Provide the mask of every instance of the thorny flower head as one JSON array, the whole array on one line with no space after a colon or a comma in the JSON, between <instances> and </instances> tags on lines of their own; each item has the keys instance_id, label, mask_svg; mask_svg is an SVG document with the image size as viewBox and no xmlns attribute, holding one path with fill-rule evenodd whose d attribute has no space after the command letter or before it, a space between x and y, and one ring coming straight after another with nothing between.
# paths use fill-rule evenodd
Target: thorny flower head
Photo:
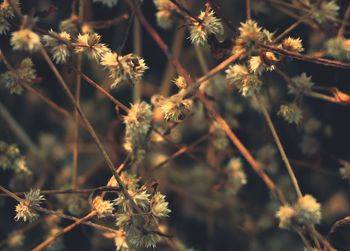
<instances>
[{"instance_id":1,"label":"thorny flower head","mask_svg":"<svg viewBox=\"0 0 350 251\"><path fill-rule=\"evenodd\" d=\"M337 4L335 0L330 0L332 1L321 1L321 3L317 3L313 5L312 6L311 17L317 22L321 24L322 23L327 22L325 21L330 20L335 21L338 16L338 12L340 8L338 4Z\"/></svg>"},{"instance_id":2,"label":"thorny flower head","mask_svg":"<svg viewBox=\"0 0 350 251\"><path fill-rule=\"evenodd\" d=\"M294 208L288 205L284 205L279 208L280 209L276 212L276 216L279 220L279 227L283 229L289 229L291 226L292 221L295 215L295 211Z\"/></svg>"},{"instance_id":3,"label":"thorny flower head","mask_svg":"<svg viewBox=\"0 0 350 251\"><path fill-rule=\"evenodd\" d=\"M180 90L185 89L190 85L188 84L183 76L178 76L174 81L174 83Z\"/></svg>"},{"instance_id":4,"label":"thorny flower head","mask_svg":"<svg viewBox=\"0 0 350 251\"><path fill-rule=\"evenodd\" d=\"M342 37L334 37L336 38L332 38L326 41L325 46L326 51L327 55L328 55L338 60L341 60L346 61L350 60L350 39L346 39Z\"/></svg>"},{"instance_id":5,"label":"thorny flower head","mask_svg":"<svg viewBox=\"0 0 350 251\"><path fill-rule=\"evenodd\" d=\"M159 105L162 112L165 120L170 121L178 122L182 121L189 115L192 110L193 103L192 99L184 99L182 95L178 94L176 94L172 96L171 97L162 99L162 101L157 105Z\"/></svg>"},{"instance_id":6,"label":"thorny flower head","mask_svg":"<svg viewBox=\"0 0 350 251\"><path fill-rule=\"evenodd\" d=\"M96 196L92 202L93 209L97 212L98 217L105 217L111 215L113 212L113 203L107 200L103 200L101 196Z\"/></svg>"},{"instance_id":7,"label":"thorny flower head","mask_svg":"<svg viewBox=\"0 0 350 251\"><path fill-rule=\"evenodd\" d=\"M321 212L321 206L316 200L313 196L307 194L302 197L298 199L297 203L295 205L296 219L299 223L304 224L316 224L320 223L322 217Z\"/></svg>"},{"instance_id":8,"label":"thorny flower head","mask_svg":"<svg viewBox=\"0 0 350 251\"><path fill-rule=\"evenodd\" d=\"M8 20L13 18L14 16L13 10L7 0L4 0L0 5L0 34L6 34L8 30L9 32L10 27L10 24Z\"/></svg>"},{"instance_id":9,"label":"thorny flower head","mask_svg":"<svg viewBox=\"0 0 350 251\"><path fill-rule=\"evenodd\" d=\"M301 122L302 118L303 118L301 109L294 103L290 104L281 105L279 110L278 113L281 117L289 123L292 124L294 123L298 125Z\"/></svg>"},{"instance_id":10,"label":"thorny flower head","mask_svg":"<svg viewBox=\"0 0 350 251\"><path fill-rule=\"evenodd\" d=\"M304 50L302 46L302 40L300 38L296 38L288 37L283 40L281 45L283 49L290 51L297 52L302 52Z\"/></svg>"},{"instance_id":11,"label":"thorny flower head","mask_svg":"<svg viewBox=\"0 0 350 251\"><path fill-rule=\"evenodd\" d=\"M86 53L89 57L89 58L93 59L97 61L101 60L101 59L104 55L105 54L110 52L110 50L104 43L100 43L101 37L99 34L95 33L87 33L83 34L79 34L77 39L75 43L73 44L77 53Z\"/></svg>"},{"instance_id":12,"label":"thorny flower head","mask_svg":"<svg viewBox=\"0 0 350 251\"><path fill-rule=\"evenodd\" d=\"M8 144L4 142L0 141L0 168L5 169L3 170L10 169L11 169L20 174L31 174L31 171L28 169L24 156L22 156L18 147L14 144Z\"/></svg>"},{"instance_id":13,"label":"thorny flower head","mask_svg":"<svg viewBox=\"0 0 350 251\"><path fill-rule=\"evenodd\" d=\"M141 159L144 153L145 149L147 145L147 139L151 126L153 113L150 105L143 101L133 104L127 116L124 116L124 122L126 126L125 140L124 147L128 152L132 153L136 159Z\"/></svg>"},{"instance_id":14,"label":"thorny flower head","mask_svg":"<svg viewBox=\"0 0 350 251\"><path fill-rule=\"evenodd\" d=\"M121 230L116 230L115 236L114 238L114 242L116 247L116 251L126 251L130 250L126 240L126 235L125 231Z\"/></svg>"},{"instance_id":15,"label":"thorny flower head","mask_svg":"<svg viewBox=\"0 0 350 251\"><path fill-rule=\"evenodd\" d=\"M306 73L302 73L302 74L293 78L292 79L293 84L289 84L288 87L288 92L292 94L297 94L306 93L310 92L314 84L311 80L311 76L307 76Z\"/></svg>"},{"instance_id":16,"label":"thorny flower head","mask_svg":"<svg viewBox=\"0 0 350 251\"><path fill-rule=\"evenodd\" d=\"M215 16L215 12L211 9L209 5L207 5L205 11L201 11L200 16L199 14L198 19L202 22L196 21L198 20L193 20L191 25L190 28L190 37L189 37L192 43L197 46L202 45L203 45L207 42L208 36L212 34L215 35L221 35L224 31L223 25L222 24L220 20L216 17Z\"/></svg>"},{"instance_id":17,"label":"thorny flower head","mask_svg":"<svg viewBox=\"0 0 350 251\"><path fill-rule=\"evenodd\" d=\"M227 79L238 88L241 94L246 97L248 96L252 96L255 92L260 90L262 83L259 79L255 74L250 73L247 67L243 65L235 64L236 65L232 65L225 71L226 75L226 79Z\"/></svg>"},{"instance_id":18,"label":"thorny flower head","mask_svg":"<svg viewBox=\"0 0 350 251\"><path fill-rule=\"evenodd\" d=\"M37 51L41 47L40 36L31 30L27 28L25 28L11 33L11 44L14 50L22 50L26 51L31 52Z\"/></svg>"},{"instance_id":19,"label":"thorny flower head","mask_svg":"<svg viewBox=\"0 0 350 251\"><path fill-rule=\"evenodd\" d=\"M156 16L158 25L164 29L166 29L170 28L173 24L175 20L175 12L177 8L176 7L170 0L154 0L154 3L157 9L157 11Z\"/></svg>"},{"instance_id":20,"label":"thorny flower head","mask_svg":"<svg viewBox=\"0 0 350 251\"><path fill-rule=\"evenodd\" d=\"M258 56L252 56L249 60L249 66L250 72L255 73L253 74L261 75L263 71L268 71L270 72L274 70L275 69L275 65L274 65L278 60L275 55L271 52L265 52Z\"/></svg>"},{"instance_id":21,"label":"thorny flower head","mask_svg":"<svg viewBox=\"0 0 350 251\"><path fill-rule=\"evenodd\" d=\"M152 198L151 201L151 211L153 216L157 218L160 218L167 217L171 211L168 207L168 203L165 199L165 196L160 193L161 192L156 192Z\"/></svg>"},{"instance_id":22,"label":"thorny flower head","mask_svg":"<svg viewBox=\"0 0 350 251\"><path fill-rule=\"evenodd\" d=\"M68 46L63 42L70 42L71 38L70 34L66 32L63 32L57 33L52 30L49 31L50 35L44 35L43 37L44 45L49 48L52 55L54 61L59 64L61 63L65 63L70 54L70 52Z\"/></svg>"},{"instance_id":23,"label":"thorny flower head","mask_svg":"<svg viewBox=\"0 0 350 251\"><path fill-rule=\"evenodd\" d=\"M0 82L4 84L9 89L11 94L21 94L23 91L22 83L24 82L30 84L36 77L36 72L34 68L33 67L33 63L31 59L30 58L26 58L21 61L21 62L17 69L9 70L1 75L0 78Z\"/></svg>"},{"instance_id":24,"label":"thorny flower head","mask_svg":"<svg viewBox=\"0 0 350 251\"><path fill-rule=\"evenodd\" d=\"M117 53L108 52L103 55L101 61L101 65L108 69L110 74L110 78L113 79L113 84L112 82L111 89L117 85L121 82L125 81L129 81L133 82L134 81L141 80L146 69L148 68L143 59L139 57L134 54L130 54L123 56L118 55Z\"/></svg>"},{"instance_id":25,"label":"thorny flower head","mask_svg":"<svg viewBox=\"0 0 350 251\"><path fill-rule=\"evenodd\" d=\"M15 212L16 210L16 215L14 219L17 221L21 218L24 222L28 221L31 222L35 221L38 217L39 216L37 212L35 211L34 207L39 207L42 201L45 200L43 195L40 195L40 191L39 189L33 190L31 188L30 192L25 194L25 199L20 202L20 203L16 205Z\"/></svg>"}]
</instances>

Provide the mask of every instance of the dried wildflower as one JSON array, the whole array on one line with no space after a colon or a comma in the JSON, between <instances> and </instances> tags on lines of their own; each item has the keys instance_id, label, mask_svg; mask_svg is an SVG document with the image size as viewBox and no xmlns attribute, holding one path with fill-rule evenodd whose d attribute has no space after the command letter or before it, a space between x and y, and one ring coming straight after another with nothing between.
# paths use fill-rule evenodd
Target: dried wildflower
<instances>
[{"instance_id":1,"label":"dried wildflower","mask_svg":"<svg viewBox=\"0 0 350 251\"><path fill-rule=\"evenodd\" d=\"M143 226L139 223L134 223L127 229L126 233L126 237L129 247L140 248L140 247L151 248L155 248L157 243L161 240L160 236L155 232L156 226L154 223L148 223L152 225L148 227Z\"/></svg>"},{"instance_id":2,"label":"dried wildflower","mask_svg":"<svg viewBox=\"0 0 350 251\"><path fill-rule=\"evenodd\" d=\"M322 23L326 22L327 20L331 20L335 21L338 16L338 12L340 8L338 4L337 4L335 0L330 0L332 1L323 1L319 4L316 4L312 6L311 17L312 18L317 22L321 24Z\"/></svg>"},{"instance_id":3,"label":"dried wildflower","mask_svg":"<svg viewBox=\"0 0 350 251\"><path fill-rule=\"evenodd\" d=\"M71 38L69 33L65 32L63 32L57 33L52 30L49 31L50 35L44 35L43 37L44 45L49 48L52 55L54 61L59 64L61 63L65 63L70 54L69 48L65 42L70 42Z\"/></svg>"},{"instance_id":4,"label":"dried wildflower","mask_svg":"<svg viewBox=\"0 0 350 251\"><path fill-rule=\"evenodd\" d=\"M0 168L5 169L3 170L10 169L14 170L16 173L21 174L27 174L25 175L31 174L31 171L28 169L24 156L22 156L19 149L16 145L12 144L8 144L4 142L0 141Z\"/></svg>"},{"instance_id":5,"label":"dried wildflower","mask_svg":"<svg viewBox=\"0 0 350 251\"><path fill-rule=\"evenodd\" d=\"M325 46L326 51L327 55L334 58L339 60L346 61L350 60L350 39L346 39L342 37L334 37L336 38L332 38L326 41Z\"/></svg>"},{"instance_id":6,"label":"dried wildflower","mask_svg":"<svg viewBox=\"0 0 350 251\"><path fill-rule=\"evenodd\" d=\"M148 69L143 59L133 54L129 54L124 56L120 56L116 53L108 52L103 55L101 61L101 65L105 67L109 70L110 74L110 78L114 80L111 86L111 89L120 83L120 82L125 81L134 81L141 80L145 70Z\"/></svg>"},{"instance_id":7,"label":"dried wildflower","mask_svg":"<svg viewBox=\"0 0 350 251\"><path fill-rule=\"evenodd\" d=\"M346 161L342 161L342 165L340 169L339 170L340 174L342 178L343 179L348 180L350 183L350 163Z\"/></svg>"},{"instance_id":8,"label":"dried wildflower","mask_svg":"<svg viewBox=\"0 0 350 251\"><path fill-rule=\"evenodd\" d=\"M250 72L255 73L253 74L261 75L263 71L273 71L275 68L276 67L272 64L278 61L274 54L271 52L266 52L262 55L256 56L252 56L249 60L249 66Z\"/></svg>"},{"instance_id":9,"label":"dried wildflower","mask_svg":"<svg viewBox=\"0 0 350 251\"><path fill-rule=\"evenodd\" d=\"M27 28L25 28L11 33L11 44L14 50L22 50L26 51L31 52L37 51L40 48L41 44L39 35L35 33L31 30Z\"/></svg>"},{"instance_id":10,"label":"dried wildflower","mask_svg":"<svg viewBox=\"0 0 350 251\"><path fill-rule=\"evenodd\" d=\"M302 74L293 78L292 77L293 85L291 84L288 85L288 92L292 94L299 94L306 93L310 92L314 84L311 80L311 76L307 76L306 73L302 73Z\"/></svg>"},{"instance_id":11,"label":"dried wildflower","mask_svg":"<svg viewBox=\"0 0 350 251\"><path fill-rule=\"evenodd\" d=\"M172 121L179 122L185 119L190 112L192 111L193 101L190 99L183 99L182 95L174 95L170 97L163 100L164 101L160 103L160 108L164 116L164 119L168 121Z\"/></svg>"},{"instance_id":12,"label":"dried wildflower","mask_svg":"<svg viewBox=\"0 0 350 251\"><path fill-rule=\"evenodd\" d=\"M279 220L279 227L283 229L289 229L291 226L292 221L295 215L295 211L293 207L286 205L283 206L282 205L276 213L276 216Z\"/></svg>"},{"instance_id":13,"label":"dried wildflower","mask_svg":"<svg viewBox=\"0 0 350 251\"><path fill-rule=\"evenodd\" d=\"M105 217L111 215L113 211L113 203L107 200L103 200L101 196L96 196L92 202L93 209L97 212L98 217Z\"/></svg>"},{"instance_id":14,"label":"dried wildflower","mask_svg":"<svg viewBox=\"0 0 350 251\"><path fill-rule=\"evenodd\" d=\"M226 79L230 80L235 86L239 88L240 93L244 96L252 96L255 92L260 90L262 83L256 75L254 74L249 73L247 66L236 64L232 65L225 71L226 75Z\"/></svg>"},{"instance_id":15,"label":"dried wildflower","mask_svg":"<svg viewBox=\"0 0 350 251\"><path fill-rule=\"evenodd\" d=\"M129 249L129 247L126 240L126 235L125 231L121 230L117 230L115 234L114 242L116 247L116 251L128 251Z\"/></svg>"},{"instance_id":16,"label":"dried wildflower","mask_svg":"<svg viewBox=\"0 0 350 251\"><path fill-rule=\"evenodd\" d=\"M174 84L180 89L186 89L189 85L186 81L184 77L183 76L179 76L174 80Z\"/></svg>"},{"instance_id":17,"label":"dried wildflower","mask_svg":"<svg viewBox=\"0 0 350 251\"><path fill-rule=\"evenodd\" d=\"M75 52L80 53L86 53L89 57L90 58L99 61L103 56L105 54L110 52L110 50L104 43L100 43L101 37L99 34L95 33L87 33L83 34L79 34L76 42L73 44L75 48Z\"/></svg>"},{"instance_id":18,"label":"dried wildflower","mask_svg":"<svg viewBox=\"0 0 350 251\"><path fill-rule=\"evenodd\" d=\"M168 207L168 203L165 199L165 196L160 193L161 192L156 192L152 198L151 201L151 211L153 216L157 218L168 217L168 216L171 211Z\"/></svg>"},{"instance_id":19,"label":"dried wildflower","mask_svg":"<svg viewBox=\"0 0 350 251\"><path fill-rule=\"evenodd\" d=\"M226 169L228 173L228 180L226 186L226 190L227 194L231 195L235 195L241 188L241 187L247 183L247 180L246 175L243 169L241 159L239 158L231 158L229 162L226 168Z\"/></svg>"},{"instance_id":20,"label":"dried wildflower","mask_svg":"<svg viewBox=\"0 0 350 251\"><path fill-rule=\"evenodd\" d=\"M168 29L171 28L175 20L175 16L176 6L169 0L155 0L153 1L158 11L157 10L156 16L158 25L164 29Z\"/></svg>"},{"instance_id":21,"label":"dried wildflower","mask_svg":"<svg viewBox=\"0 0 350 251\"><path fill-rule=\"evenodd\" d=\"M150 105L143 101L138 103L133 104L127 116L124 117L124 122L126 126L125 140L124 147L128 152L132 153L135 158L139 160L143 157L147 144L147 140L151 126L152 118L153 113Z\"/></svg>"},{"instance_id":22,"label":"dried wildflower","mask_svg":"<svg viewBox=\"0 0 350 251\"><path fill-rule=\"evenodd\" d=\"M189 38L193 44L197 46L204 45L207 41L209 35L219 35L223 34L224 30L221 20L216 17L215 18L215 13L208 4L207 6L206 4L206 10L201 12L198 18L201 22L194 20L193 19L190 28L190 36Z\"/></svg>"},{"instance_id":23,"label":"dried wildflower","mask_svg":"<svg viewBox=\"0 0 350 251\"><path fill-rule=\"evenodd\" d=\"M302 40L299 38L293 38L289 37L285 39L284 39L281 45L283 49L290 51L297 52L302 52L304 50L302 46Z\"/></svg>"},{"instance_id":24,"label":"dried wildflower","mask_svg":"<svg viewBox=\"0 0 350 251\"><path fill-rule=\"evenodd\" d=\"M118 0L93 0L93 2L98 3L100 3L106 6L111 8L112 7L116 6L118 4Z\"/></svg>"},{"instance_id":25,"label":"dried wildflower","mask_svg":"<svg viewBox=\"0 0 350 251\"><path fill-rule=\"evenodd\" d=\"M27 221L32 222L38 218L38 214L35 210L34 208L40 206L41 202L45 199L43 195L40 195L40 191L39 189L33 190L31 188L30 192L25 194L25 199L20 202L20 203L16 205L15 212L16 210L16 215L14 219L17 221L22 218L25 223Z\"/></svg>"},{"instance_id":26,"label":"dried wildflower","mask_svg":"<svg viewBox=\"0 0 350 251\"><path fill-rule=\"evenodd\" d=\"M77 35L79 31L78 25L79 19L79 17L78 16L73 14L71 17L60 22L59 27L60 31L70 33L68 34Z\"/></svg>"},{"instance_id":27,"label":"dried wildflower","mask_svg":"<svg viewBox=\"0 0 350 251\"><path fill-rule=\"evenodd\" d=\"M299 223L304 224L316 224L320 223L321 219L321 206L316 200L313 196L307 194L302 197L298 199L297 203L295 205L295 213L296 219Z\"/></svg>"},{"instance_id":28,"label":"dried wildflower","mask_svg":"<svg viewBox=\"0 0 350 251\"><path fill-rule=\"evenodd\" d=\"M240 33L238 38L237 38L235 42L234 51L237 52L243 49L249 50L254 48L254 46L258 43L263 42L267 37L267 40L271 39L273 34L265 30L265 33L263 30L255 21L249 19L245 22L240 24L239 31Z\"/></svg>"},{"instance_id":29,"label":"dried wildflower","mask_svg":"<svg viewBox=\"0 0 350 251\"><path fill-rule=\"evenodd\" d=\"M0 5L0 34L6 34L8 30L9 32L10 26L9 19L12 19L14 16L13 10L12 9L8 2L8 1L4 0Z\"/></svg>"},{"instance_id":30,"label":"dried wildflower","mask_svg":"<svg viewBox=\"0 0 350 251\"><path fill-rule=\"evenodd\" d=\"M284 120L291 124L300 124L300 123L302 119L303 118L301 109L294 103L290 104L281 105L279 110L278 113Z\"/></svg>"},{"instance_id":31,"label":"dried wildflower","mask_svg":"<svg viewBox=\"0 0 350 251\"><path fill-rule=\"evenodd\" d=\"M30 58L26 58L21 61L21 62L17 69L9 70L8 71L0 75L0 82L4 84L9 89L11 94L21 94L23 91L22 82L31 83L36 77L36 72L33 66L32 60Z\"/></svg>"}]
</instances>

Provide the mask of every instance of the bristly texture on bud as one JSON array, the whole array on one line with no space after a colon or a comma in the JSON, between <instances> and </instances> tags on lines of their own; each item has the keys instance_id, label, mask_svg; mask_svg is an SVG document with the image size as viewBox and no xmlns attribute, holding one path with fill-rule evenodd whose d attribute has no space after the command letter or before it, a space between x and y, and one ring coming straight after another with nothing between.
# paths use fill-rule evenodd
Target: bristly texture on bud
<instances>
[{"instance_id":1,"label":"bristly texture on bud","mask_svg":"<svg viewBox=\"0 0 350 251\"><path fill-rule=\"evenodd\" d=\"M31 30L27 28L25 28L11 33L11 44L14 50L21 50L31 52L37 51L41 47L40 36Z\"/></svg>"},{"instance_id":2,"label":"bristly texture on bud","mask_svg":"<svg viewBox=\"0 0 350 251\"><path fill-rule=\"evenodd\" d=\"M174 81L174 83L180 90L185 89L190 85L188 84L183 76L178 76Z\"/></svg>"},{"instance_id":3,"label":"bristly texture on bud","mask_svg":"<svg viewBox=\"0 0 350 251\"><path fill-rule=\"evenodd\" d=\"M219 35L223 34L224 30L221 20L216 17L215 18L215 13L208 4L207 6L206 4L206 10L201 12L198 18L200 22L196 20L191 20L190 33L190 37L189 37L192 43L197 46L202 45L204 45L207 41L209 35Z\"/></svg>"},{"instance_id":4,"label":"bristly texture on bud","mask_svg":"<svg viewBox=\"0 0 350 251\"><path fill-rule=\"evenodd\" d=\"M4 0L0 5L0 34L6 34L8 30L9 32L10 26L9 19L12 19L14 16L13 10L7 0Z\"/></svg>"},{"instance_id":5,"label":"bristly texture on bud","mask_svg":"<svg viewBox=\"0 0 350 251\"><path fill-rule=\"evenodd\" d=\"M18 147L14 144L8 144L2 141L0 141L0 168L5 169L3 170L9 169L13 169L16 173L31 174L31 171L28 169L24 156L22 156Z\"/></svg>"},{"instance_id":6,"label":"bristly texture on bud","mask_svg":"<svg viewBox=\"0 0 350 251\"><path fill-rule=\"evenodd\" d=\"M141 160L144 155L145 151L147 147L147 140L151 128L152 120L153 113L150 105L143 101L138 103L133 104L127 116L124 117L124 122L126 126L125 140L124 147L128 152L132 153L133 157L138 160Z\"/></svg>"},{"instance_id":7,"label":"bristly texture on bud","mask_svg":"<svg viewBox=\"0 0 350 251\"><path fill-rule=\"evenodd\" d=\"M278 113L284 120L291 124L295 123L295 124L299 125L302 119L303 118L301 109L294 103L291 104L289 104L281 105L279 110Z\"/></svg>"},{"instance_id":8,"label":"bristly texture on bud","mask_svg":"<svg viewBox=\"0 0 350 251\"><path fill-rule=\"evenodd\" d=\"M92 206L95 211L97 212L97 216L102 218L103 217L109 216L112 215L113 211L113 207L114 205L111 201L105 200L100 196L96 196L92 202Z\"/></svg>"},{"instance_id":9,"label":"bristly texture on bud","mask_svg":"<svg viewBox=\"0 0 350 251\"><path fill-rule=\"evenodd\" d=\"M101 61L101 65L108 69L110 74L110 78L113 79L113 84L112 82L111 88L115 87L121 82L125 81L129 81L133 82L134 81L141 80L146 69L149 69L145 63L144 59L135 55L136 54L130 54L123 56L118 55L117 53L108 52L103 55Z\"/></svg>"},{"instance_id":10,"label":"bristly texture on bud","mask_svg":"<svg viewBox=\"0 0 350 251\"><path fill-rule=\"evenodd\" d=\"M295 215L295 211L293 207L286 205L283 206L282 205L276 213L276 216L279 220L279 227L283 229L289 229L291 226L292 221Z\"/></svg>"},{"instance_id":11,"label":"bristly texture on bud","mask_svg":"<svg viewBox=\"0 0 350 251\"><path fill-rule=\"evenodd\" d=\"M252 56L249 60L249 71L255 74L260 75L265 71L271 72L272 71L275 69L275 65L274 64L278 62L278 60L275 55L271 52L265 52L258 56Z\"/></svg>"},{"instance_id":12,"label":"bristly texture on bud","mask_svg":"<svg viewBox=\"0 0 350 251\"><path fill-rule=\"evenodd\" d=\"M254 74L250 73L247 67L243 65L235 64L236 65L232 65L225 71L226 75L226 79L227 79L238 88L241 94L246 97L248 96L252 96L255 92L260 90L262 83L258 77Z\"/></svg>"},{"instance_id":13,"label":"bristly texture on bud","mask_svg":"<svg viewBox=\"0 0 350 251\"><path fill-rule=\"evenodd\" d=\"M289 37L284 39L281 45L281 47L285 50L296 52L302 52L304 50L302 46L302 40L299 38L293 38Z\"/></svg>"},{"instance_id":14,"label":"bristly texture on bud","mask_svg":"<svg viewBox=\"0 0 350 251\"><path fill-rule=\"evenodd\" d=\"M121 230L117 230L115 231L115 235L114 242L116 247L116 251L128 251L130 250L126 240L126 235L125 231Z\"/></svg>"},{"instance_id":15,"label":"bristly texture on bud","mask_svg":"<svg viewBox=\"0 0 350 251\"><path fill-rule=\"evenodd\" d=\"M33 207L39 207L42 201L46 200L45 199L43 195L40 195L40 191L39 189L33 190L31 188L30 192L25 194L25 199L23 200L18 204L17 204L15 209L16 213L15 219L17 222L20 218L21 219L25 222L27 221L31 222L35 221L38 217L39 216L38 214Z\"/></svg>"},{"instance_id":16,"label":"bristly texture on bud","mask_svg":"<svg viewBox=\"0 0 350 251\"><path fill-rule=\"evenodd\" d=\"M191 113L192 109L193 103L192 99L184 99L182 94L176 94L168 98L161 98L157 105L159 105L160 108L163 114L165 120L169 121L180 122L182 121Z\"/></svg>"},{"instance_id":17,"label":"bristly texture on bud","mask_svg":"<svg viewBox=\"0 0 350 251\"><path fill-rule=\"evenodd\" d=\"M111 8L112 7L116 6L118 4L118 0L93 0L93 2L97 3L101 3L101 4Z\"/></svg>"},{"instance_id":18,"label":"bristly texture on bud","mask_svg":"<svg viewBox=\"0 0 350 251\"><path fill-rule=\"evenodd\" d=\"M87 33L83 34L79 34L77 39L75 43L73 43L74 49L75 47L75 52L80 53L86 53L89 57L89 58L93 59L97 61L101 60L104 54L105 54L111 51L110 50L104 43L100 43L101 37L99 34L95 33Z\"/></svg>"},{"instance_id":19,"label":"bristly texture on bud","mask_svg":"<svg viewBox=\"0 0 350 251\"><path fill-rule=\"evenodd\" d=\"M332 1L323 1L319 4L315 4L311 6L311 17L317 22L321 24L329 20L331 21L335 21L337 19L339 10L340 8L338 4L337 4L335 0L330 0Z\"/></svg>"},{"instance_id":20,"label":"bristly texture on bud","mask_svg":"<svg viewBox=\"0 0 350 251\"><path fill-rule=\"evenodd\" d=\"M153 1L157 9L158 10L156 14L157 22L160 27L164 29L168 29L171 28L174 23L175 19L175 16L177 8L170 0L155 0Z\"/></svg>"},{"instance_id":21,"label":"bristly texture on bud","mask_svg":"<svg viewBox=\"0 0 350 251\"><path fill-rule=\"evenodd\" d=\"M305 224L316 224L320 223L322 217L321 212L321 206L316 200L313 196L307 194L302 197L298 199L297 203L295 205L296 219L298 223Z\"/></svg>"},{"instance_id":22,"label":"bristly texture on bud","mask_svg":"<svg viewBox=\"0 0 350 251\"><path fill-rule=\"evenodd\" d=\"M34 68L32 67L34 66L32 61L30 58L27 58L23 59L18 67L12 70L8 70L7 72L1 74L0 77L0 82L6 86L10 91L11 94L21 94L23 91L22 83L24 82L30 84L36 77L36 72Z\"/></svg>"},{"instance_id":23,"label":"bristly texture on bud","mask_svg":"<svg viewBox=\"0 0 350 251\"><path fill-rule=\"evenodd\" d=\"M115 204L117 208L116 219L116 225L124 231L125 235L121 235L121 240L116 245L121 247L121 244L125 239L127 246L136 248L141 247L155 247L160 240L160 236L156 233L159 221L170 213L170 210L164 196L159 192L148 192L149 186L140 186L136 177L123 172L121 175L121 179L125 185L126 188L134 203L144 212L150 212L150 214L146 213L142 215L133 214L133 207L128 199L127 200L122 192L118 192L118 196L115 200Z\"/></svg>"},{"instance_id":24,"label":"bristly texture on bud","mask_svg":"<svg viewBox=\"0 0 350 251\"><path fill-rule=\"evenodd\" d=\"M332 38L326 41L325 46L326 51L327 55L334 58L338 60L345 61L349 61L350 59L350 39L346 39L342 37L334 37L336 38Z\"/></svg>"},{"instance_id":25,"label":"bristly texture on bud","mask_svg":"<svg viewBox=\"0 0 350 251\"><path fill-rule=\"evenodd\" d=\"M342 178L343 179L348 180L350 183L350 163L346 161L342 161L342 165L340 169L339 170L340 174Z\"/></svg>"},{"instance_id":26,"label":"bristly texture on bud","mask_svg":"<svg viewBox=\"0 0 350 251\"><path fill-rule=\"evenodd\" d=\"M65 63L70 54L69 48L65 42L70 42L71 38L70 34L66 32L63 32L57 33L52 30L49 31L50 35L44 35L43 38L44 45L49 48L52 55L53 60L58 64Z\"/></svg>"},{"instance_id":27,"label":"bristly texture on bud","mask_svg":"<svg viewBox=\"0 0 350 251\"><path fill-rule=\"evenodd\" d=\"M289 84L288 87L289 90L288 91L289 93L298 95L304 93L309 93L314 85L314 84L311 80L311 76L307 76L306 73L302 73L302 74L293 78L292 79L293 84Z\"/></svg>"},{"instance_id":28,"label":"bristly texture on bud","mask_svg":"<svg viewBox=\"0 0 350 251\"><path fill-rule=\"evenodd\" d=\"M231 158L226 168L228 175L228 180L226 186L226 193L229 195L236 195L239 190L241 189L241 187L247 183L247 180L246 175L243 169L241 159L239 158Z\"/></svg>"}]
</instances>

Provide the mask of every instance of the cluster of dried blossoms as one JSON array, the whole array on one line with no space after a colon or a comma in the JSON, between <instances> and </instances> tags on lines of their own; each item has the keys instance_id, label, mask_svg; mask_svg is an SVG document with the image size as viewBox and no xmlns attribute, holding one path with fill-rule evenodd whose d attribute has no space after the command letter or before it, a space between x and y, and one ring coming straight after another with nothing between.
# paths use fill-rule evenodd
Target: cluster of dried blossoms
<instances>
[{"instance_id":1,"label":"cluster of dried blossoms","mask_svg":"<svg viewBox=\"0 0 350 251\"><path fill-rule=\"evenodd\" d=\"M113 88L123 82L132 83L142 80L144 73L148 68L143 58L132 53L124 55L111 50L103 41L102 37L86 24L79 27L76 15L61 22L59 31L50 30L44 34L40 34L36 28L35 19L29 19L18 29L11 32L11 45L13 49L33 54L46 49L56 64L69 64L70 59L78 55L86 55L88 59L96 63L105 70L111 81L110 87ZM273 33L263 28L253 19L240 23L239 32L230 49L232 55L239 54L239 62L228 66L225 71L226 77L220 75L210 83L201 84L199 90L215 100L226 96L226 87L236 89L246 99L259 94L264 85L264 75L277 70L280 63L284 58L269 48L300 54L304 49L300 38L286 37L280 43ZM113 237L117 250L129 250L146 247L155 247L161 238L159 227L161 220L171 212L164 195L152 187L140 184L140 178L122 171L121 178L126 190L118 191L116 199L105 199L103 195L94 197L91 203L91 208L99 218L114 217L118 229ZM199 113L196 101L195 88L184 76L179 76L173 81L179 91L168 97L155 94L151 99L152 106L144 101L135 102L123 118L125 129L123 144L124 149L131 158L133 163L140 163L148 153L156 112L160 111L164 123L169 122L181 123L192 115L195 116ZM183 10L169 0L153 0L157 10L156 16L159 26L166 29L171 28L181 16L186 20L189 34L188 39L196 48L208 46L212 38L219 40L225 35L223 22L209 4L205 4L205 10L200 12L198 16L186 16ZM303 195L292 205L282 205L276 214L281 228L290 229L296 226L318 224L321 220L321 206L312 195ZM310 94L315 84L305 72L289 80L287 93L294 97L293 101L281 104L278 113L287 123L300 125L303 121L303 114L300 101L302 96ZM24 58L18 66L10 68L1 75L1 82L13 93L22 94L24 84L31 84L36 78L36 71L30 58ZM248 181L241 159L234 157L228 160L226 167L222 171L226 175L223 187L226 196L235 196ZM339 8L335 1L322 1L321 3L305 0L303 4L306 12L310 12L310 17L320 24L337 19ZM36 210L44 199L39 190L31 190L17 206L15 220L32 221L39 217ZM0 167L7 169L11 168L18 172L29 172L22 157L16 147L0 142ZM324 45L327 55L343 61L350 60L350 40L340 36L328 40ZM317 145L315 134L321 129L316 120L308 119L305 123L301 147L304 154L312 154ZM276 150L269 144L257 151L257 159L264 169L272 173L276 171ZM212 122L209 130L212 144L217 151L225 150L229 145L225 132L218 123ZM4 34L11 29L10 21L15 17L13 11L7 0L0 5L0 34ZM77 196L71 196L69 212L80 211L85 200ZM224 105L227 113L239 114L244 110L230 99ZM345 161L339 172L344 179L350 179L350 164ZM93 0L110 8L116 6L119 0ZM61 230L55 221L48 236L58 234ZM208 174L194 169L192 177L207 178ZM114 179L111 186L121 188ZM21 238L17 239L10 238L12 242L22 242ZM230 121L231 126L239 123L236 121ZM182 6L184 1L178 1ZM222 85L226 80L227 86Z\"/></svg>"}]
</instances>

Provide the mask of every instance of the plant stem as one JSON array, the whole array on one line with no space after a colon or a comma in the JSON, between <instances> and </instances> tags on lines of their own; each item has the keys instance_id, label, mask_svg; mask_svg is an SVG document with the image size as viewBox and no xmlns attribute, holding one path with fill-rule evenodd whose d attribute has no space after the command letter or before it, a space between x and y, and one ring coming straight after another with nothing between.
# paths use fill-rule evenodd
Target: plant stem
<instances>
[{"instance_id":1,"label":"plant stem","mask_svg":"<svg viewBox=\"0 0 350 251\"><path fill-rule=\"evenodd\" d=\"M295 175L288 158L283 147L276 130L274 126L270 116L265 106L261 100L260 96L256 93L255 97L261 110L263 113L265 119L272 134L275 142L281 155L283 162L284 162L288 172L291 179L297 195L299 199L300 198L302 197L302 193Z\"/></svg>"}]
</instances>

